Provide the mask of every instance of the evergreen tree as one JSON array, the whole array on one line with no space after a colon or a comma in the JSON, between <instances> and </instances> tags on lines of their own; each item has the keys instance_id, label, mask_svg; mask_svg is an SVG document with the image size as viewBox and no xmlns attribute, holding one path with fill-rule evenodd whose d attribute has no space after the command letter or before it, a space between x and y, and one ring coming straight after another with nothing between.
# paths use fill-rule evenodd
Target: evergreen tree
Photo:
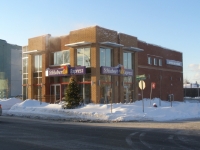
<instances>
[{"instance_id":1,"label":"evergreen tree","mask_svg":"<svg viewBox=\"0 0 200 150\"><path fill-rule=\"evenodd\" d=\"M79 90L77 82L75 81L73 77L71 77L70 80L69 84L67 88L65 96L67 104L67 108L71 109L74 108L78 106L81 100L81 98L79 94Z\"/></svg>"}]
</instances>

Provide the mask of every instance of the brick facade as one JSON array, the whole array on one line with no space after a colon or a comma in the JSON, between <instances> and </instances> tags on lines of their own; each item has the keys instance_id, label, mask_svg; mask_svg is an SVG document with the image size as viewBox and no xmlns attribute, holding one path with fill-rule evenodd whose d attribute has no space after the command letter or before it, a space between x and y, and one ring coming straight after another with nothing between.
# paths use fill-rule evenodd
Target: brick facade
<instances>
[{"instance_id":1,"label":"brick facade","mask_svg":"<svg viewBox=\"0 0 200 150\"><path fill-rule=\"evenodd\" d=\"M167 94L174 94L176 100L183 100L182 85L182 67L174 66L165 64L166 59L174 60L182 62L182 53L170 50L157 46L146 43L138 40L137 37L121 33L117 33L117 31L107 29L97 26L96 26L86 28L73 31L70 31L68 35L57 37L51 37L51 35L46 35L28 39L28 51L37 50L39 51L34 54L30 53L28 56L29 69L28 72L28 85L29 85L27 98L34 98L34 91L33 87L41 85L42 101L49 102L50 89L51 81L53 77L46 77L45 74L46 69L49 68L51 59L50 53L58 51L69 50L70 52L70 65L73 67L77 66L77 48L86 47L90 47L90 52L91 76L90 81L94 84L91 84L91 98L90 102L97 103L101 103L100 101L101 97L100 92L100 75L101 77L100 68L100 47L105 46L100 43L103 42L110 42L123 45L122 47L112 46L105 45L112 49L112 68L120 64L123 64L123 59L124 47L132 47L139 48L145 50L142 52L132 52L131 54L133 59L132 63L133 67L134 76L132 76L132 81L131 86L133 93L132 97L134 101L141 98L137 96L140 91L138 88L138 81L135 80L136 75L145 74L147 78L145 81L147 86L144 92L144 98L149 98L150 86L150 82L156 82L156 88L153 92L152 97L159 97L164 100L167 100ZM124 76L112 76L112 102L124 102ZM37 85L34 83L33 76L34 61L33 58L35 54L41 54L42 56L42 82ZM148 65L148 56L150 56L158 58L162 58L163 62L161 66ZM79 42L84 41L91 43L87 45L71 46L66 46L66 44L70 44ZM56 84L60 84L62 87L62 79Z\"/></svg>"}]
</instances>

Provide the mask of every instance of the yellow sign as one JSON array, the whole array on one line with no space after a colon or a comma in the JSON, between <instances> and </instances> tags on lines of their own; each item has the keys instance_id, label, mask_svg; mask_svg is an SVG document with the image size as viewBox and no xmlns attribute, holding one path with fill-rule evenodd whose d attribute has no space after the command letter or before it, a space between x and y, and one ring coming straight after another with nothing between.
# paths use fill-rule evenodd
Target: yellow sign
<instances>
[{"instance_id":1,"label":"yellow sign","mask_svg":"<svg viewBox=\"0 0 200 150\"><path fill-rule=\"evenodd\" d=\"M144 90L146 85L145 86L145 82L142 80L140 80L139 83L139 88L142 90Z\"/></svg>"}]
</instances>

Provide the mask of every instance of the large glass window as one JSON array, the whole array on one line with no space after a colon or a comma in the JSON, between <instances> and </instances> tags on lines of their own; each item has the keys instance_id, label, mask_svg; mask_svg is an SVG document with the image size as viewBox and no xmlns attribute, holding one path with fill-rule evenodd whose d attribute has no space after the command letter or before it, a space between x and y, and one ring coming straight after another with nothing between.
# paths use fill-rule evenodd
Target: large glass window
<instances>
[{"instance_id":1,"label":"large glass window","mask_svg":"<svg viewBox=\"0 0 200 150\"><path fill-rule=\"evenodd\" d=\"M23 100L27 99L28 97L27 86L28 88L28 55L26 54L22 54L22 75L23 73L22 79L23 77L22 82L23 86L22 90ZM22 51L24 52L28 51L28 47L27 46L23 46L25 47L22 47Z\"/></svg>"},{"instance_id":2,"label":"large glass window","mask_svg":"<svg viewBox=\"0 0 200 150\"><path fill-rule=\"evenodd\" d=\"M40 85L42 82L42 55L34 55L34 69L33 78L34 76L33 84L35 85L34 88L34 95L36 99L41 99L41 85Z\"/></svg>"},{"instance_id":3,"label":"large glass window","mask_svg":"<svg viewBox=\"0 0 200 150\"><path fill-rule=\"evenodd\" d=\"M107 48L100 48L100 66L104 66L111 67L111 59L112 61L111 53L111 49Z\"/></svg>"},{"instance_id":4,"label":"large glass window","mask_svg":"<svg viewBox=\"0 0 200 150\"><path fill-rule=\"evenodd\" d=\"M70 51L68 50L64 50L66 51L60 51L52 53L54 59L53 60L53 65L59 65L63 64L70 63Z\"/></svg>"},{"instance_id":5,"label":"large glass window","mask_svg":"<svg viewBox=\"0 0 200 150\"><path fill-rule=\"evenodd\" d=\"M123 53L123 66L127 69L132 69L132 53Z\"/></svg>"},{"instance_id":6,"label":"large glass window","mask_svg":"<svg viewBox=\"0 0 200 150\"><path fill-rule=\"evenodd\" d=\"M104 103L108 104L106 103L111 103L112 93L112 77L109 75L100 75L100 103Z\"/></svg>"},{"instance_id":7,"label":"large glass window","mask_svg":"<svg viewBox=\"0 0 200 150\"><path fill-rule=\"evenodd\" d=\"M78 48L77 51L77 65L82 66L90 67L91 66L90 55L90 48Z\"/></svg>"}]
</instances>

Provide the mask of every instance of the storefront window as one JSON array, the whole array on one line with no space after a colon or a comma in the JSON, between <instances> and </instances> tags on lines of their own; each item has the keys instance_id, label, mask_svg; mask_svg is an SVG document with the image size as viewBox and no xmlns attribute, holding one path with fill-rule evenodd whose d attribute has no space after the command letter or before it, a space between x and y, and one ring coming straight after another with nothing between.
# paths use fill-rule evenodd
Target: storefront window
<instances>
[{"instance_id":1,"label":"storefront window","mask_svg":"<svg viewBox=\"0 0 200 150\"><path fill-rule=\"evenodd\" d=\"M123 64L126 69L132 69L133 68L132 65L132 53L123 53Z\"/></svg>"},{"instance_id":2,"label":"storefront window","mask_svg":"<svg viewBox=\"0 0 200 150\"><path fill-rule=\"evenodd\" d=\"M90 48L81 48L77 49L77 65L82 66L90 67L91 66L90 55Z\"/></svg>"},{"instance_id":3,"label":"storefront window","mask_svg":"<svg viewBox=\"0 0 200 150\"><path fill-rule=\"evenodd\" d=\"M70 51L68 50L64 50L66 51L60 51L52 53L51 55L53 55L53 64L51 65L59 65L63 64L70 63Z\"/></svg>"},{"instance_id":4,"label":"storefront window","mask_svg":"<svg viewBox=\"0 0 200 150\"><path fill-rule=\"evenodd\" d=\"M80 95L84 103L90 103L91 101L91 75L89 74L85 74L87 75L79 76L75 77L77 78L78 85L80 90Z\"/></svg>"},{"instance_id":5,"label":"storefront window","mask_svg":"<svg viewBox=\"0 0 200 150\"><path fill-rule=\"evenodd\" d=\"M134 92L133 88L132 77L130 76L126 76L128 77L124 77L123 83L124 89L124 101L125 103L132 102L133 102L133 90Z\"/></svg>"},{"instance_id":6,"label":"storefront window","mask_svg":"<svg viewBox=\"0 0 200 150\"><path fill-rule=\"evenodd\" d=\"M100 66L104 66L111 67L112 58L111 57L111 49L107 48L100 48Z\"/></svg>"},{"instance_id":7,"label":"storefront window","mask_svg":"<svg viewBox=\"0 0 200 150\"><path fill-rule=\"evenodd\" d=\"M101 75L100 78L100 103L106 103L104 104L111 103L112 93L112 88L111 84L112 86L111 77L110 75Z\"/></svg>"}]
</instances>

